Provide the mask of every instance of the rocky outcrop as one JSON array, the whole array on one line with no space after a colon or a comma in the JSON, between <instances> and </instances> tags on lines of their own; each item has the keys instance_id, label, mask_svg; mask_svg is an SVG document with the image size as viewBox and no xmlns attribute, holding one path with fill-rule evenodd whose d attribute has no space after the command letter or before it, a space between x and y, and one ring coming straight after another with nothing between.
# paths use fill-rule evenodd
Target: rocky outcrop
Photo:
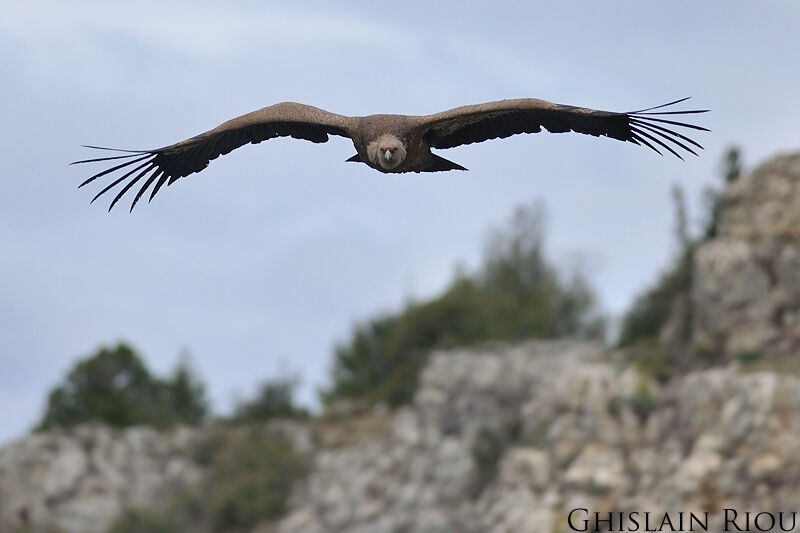
<instances>
[{"instance_id":1,"label":"rocky outcrop","mask_svg":"<svg viewBox=\"0 0 800 533\"><path fill-rule=\"evenodd\" d=\"M800 378L769 372L747 373L735 365L690 373L661 384L631 366L620 366L600 345L577 342L534 342L517 346L493 346L432 354L413 404L399 410L294 424L295 445L313 457L310 474L293 490L288 513L280 522L261 526L260 532L568 532L567 517L571 509L584 508L594 511L709 512L709 530L721 530L722 509L773 511L795 510L800 499ZM101 532L125 505L154 506L175 488L196 483L203 472L186 451L200 433L186 430L163 434L142 428L117 432L95 427L64 433L34 434L0 451L0 531Z\"/></svg>"},{"instance_id":2,"label":"rocky outcrop","mask_svg":"<svg viewBox=\"0 0 800 533\"><path fill-rule=\"evenodd\" d=\"M700 247L695 256L691 297L692 315L692 346L695 350L716 353L728 358L746 354L792 354L800 350L800 154L777 157L760 166L736 182L725 192L719 227L719 236Z\"/></svg>"},{"instance_id":3,"label":"rocky outcrop","mask_svg":"<svg viewBox=\"0 0 800 533\"><path fill-rule=\"evenodd\" d=\"M543 382L553 378L566 368L578 367L603 351L598 345L576 343L537 343L510 349L499 347L479 352L455 352L435 355L424 372L421 386L413 406L399 410L392 418L385 431L370 435L351 446L319 450L301 500L295 502L295 510L279 525L282 532L482 531L478 514L473 512L481 486L483 476L493 476L497 460L506 448L519 439L524 407L541 389ZM481 447L489 464L480 464Z\"/></svg>"},{"instance_id":4,"label":"rocky outcrop","mask_svg":"<svg viewBox=\"0 0 800 533\"><path fill-rule=\"evenodd\" d=\"M709 527L721 526L722 509L792 510L800 499L800 379L768 373L741 374L735 366L691 373L662 387L632 368L622 369L607 361L601 346L573 343L535 343L522 346L436 354L426 369L414 405L396 412L386 430L346 447L319 450L312 471L291 512L276 528L282 532L534 532L567 531L568 511L582 507L594 511L709 512Z\"/></svg>"},{"instance_id":5,"label":"rocky outcrop","mask_svg":"<svg viewBox=\"0 0 800 533\"><path fill-rule=\"evenodd\" d=\"M191 460L189 449L195 436L194 432L185 429L163 434L148 428L134 428L122 431L114 431L97 425L68 432L37 433L9 445L0 451L0 532L102 532L119 512L127 505L154 507L166 494L197 482L202 471Z\"/></svg>"}]
</instances>

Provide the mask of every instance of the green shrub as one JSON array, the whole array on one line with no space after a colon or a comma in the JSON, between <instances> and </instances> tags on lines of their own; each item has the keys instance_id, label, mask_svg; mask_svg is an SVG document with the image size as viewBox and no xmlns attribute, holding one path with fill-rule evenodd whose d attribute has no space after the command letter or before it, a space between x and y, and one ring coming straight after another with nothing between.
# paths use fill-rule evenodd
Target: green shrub
<instances>
[{"instance_id":1,"label":"green shrub","mask_svg":"<svg viewBox=\"0 0 800 533\"><path fill-rule=\"evenodd\" d=\"M763 358L763 353L759 351L745 351L737 354L736 358L740 363L747 364L752 364L758 361Z\"/></svg>"},{"instance_id":2,"label":"green shrub","mask_svg":"<svg viewBox=\"0 0 800 533\"><path fill-rule=\"evenodd\" d=\"M180 520L168 516L164 513L136 508L127 508L113 523L106 533L174 533L184 530L185 526Z\"/></svg>"},{"instance_id":3,"label":"green shrub","mask_svg":"<svg viewBox=\"0 0 800 533\"><path fill-rule=\"evenodd\" d=\"M692 268L695 246L687 247L671 269L660 277L656 285L636 298L631 308L623 318L618 345L623 346L629 346L641 341L655 341L669 319L676 299L682 296L688 297L692 280ZM684 333L688 337L688 330ZM689 325L685 324L687 330Z\"/></svg>"},{"instance_id":4,"label":"green shrub","mask_svg":"<svg viewBox=\"0 0 800 533\"><path fill-rule=\"evenodd\" d=\"M294 393L299 382L297 379L285 377L262 382L253 398L248 400L238 402L229 421L234 423L263 422L275 418L304 418L308 416L308 411L297 406L294 400Z\"/></svg>"},{"instance_id":5,"label":"green shrub","mask_svg":"<svg viewBox=\"0 0 800 533\"><path fill-rule=\"evenodd\" d=\"M231 437L216 455L206 485L209 520L215 531L231 531L246 530L261 522L277 519L285 512L288 498L295 482L307 473L308 466L307 461L293 450L290 443L283 439L254 429Z\"/></svg>"},{"instance_id":6,"label":"green shrub","mask_svg":"<svg viewBox=\"0 0 800 533\"><path fill-rule=\"evenodd\" d=\"M124 427L143 424L164 427L178 423L189 424L198 424L206 419L208 411L204 387L194 375L185 361L179 364L172 378L164 380L152 376L140 357L131 347L122 342L112 348L102 348L94 355L77 362L61 384L54 388L49 395L45 414L37 428L41 430L70 427L78 424L91 422L104 424L115 427Z\"/></svg>"},{"instance_id":7,"label":"green shrub","mask_svg":"<svg viewBox=\"0 0 800 533\"><path fill-rule=\"evenodd\" d=\"M472 481L471 491L472 497L477 497L496 477L500 460L508 448L515 444L519 444L521 440L521 424L516 422L500 428L481 427L477 433L471 449L472 457L475 464L475 469Z\"/></svg>"},{"instance_id":8,"label":"green shrub","mask_svg":"<svg viewBox=\"0 0 800 533\"><path fill-rule=\"evenodd\" d=\"M206 395L205 386L194 372L189 364L188 359L183 358L176 367L171 378L161 382L164 392L165 399L164 403L165 419L170 423L180 423L190 425L200 425L208 419L210 409Z\"/></svg>"},{"instance_id":9,"label":"green shrub","mask_svg":"<svg viewBox=\"0 0 800 533\"><path fill-rule=\"evenodd\" d=\"M658 399L654 396L651 385L646 377L640 375L636 383L634 394L629 398L630 405L633 411L641 421L645 422L650 415L658 406Z\"/></svg>"},{"instance_id":10,"label":"green shrub","mask_svg":"<svg viewBox=\"0 0 800 533\"><path fill-rule=\"evenodd\" d=\"M295 483L306 475L309 467L308 459L295 451L287 440L266 430L262 424L236 427L218 426L195 444L192 455L195 461L207 469L207 474L201 486L192 492L178 495L179 505L172 504L174 508L182 509L187 521L191 519L213 532L245 531L260 523L275 520L285 513L288 499Z\"/></svg>"},{"instance_id":11,"label":"green shrub","mask_svg":"<svg viewBox=\"0 0 800 533\"><path fill-rule=\"evenodd\" d=\"M191 451L192 459L206 470L206 474L199 486L178 490L165 500L159 509L151 510L129 509L123 512L113 525L109 533L148 533L201 531L211 533L221 533L249 531L257 525L278 519L286 512L288 499L295 483L307 474L309 466L308 459L295 451L287 440L268 431L261 425L245 426L217 426L210 429L204 438L197 441Z\"/></svg>"}]
</instances>

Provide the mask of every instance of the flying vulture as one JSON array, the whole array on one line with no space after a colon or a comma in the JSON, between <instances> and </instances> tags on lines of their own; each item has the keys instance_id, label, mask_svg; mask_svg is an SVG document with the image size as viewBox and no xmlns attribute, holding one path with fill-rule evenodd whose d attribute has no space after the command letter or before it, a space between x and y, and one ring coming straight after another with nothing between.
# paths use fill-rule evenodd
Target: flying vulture
<instances>
[{"instance_id":1,"label":"flying vulture","mask_svg":"<svg viewBox=\"0 0 800 533\"><path fill-rule=\"evenodd\" d=\"M140 198L152 187L149 200L165 185L206 168L210 161L248 143L258 143L272 138L289 136L318 143L326 142L330 135L349 137L358 152L346 161L361 162L383 173L430 172L466 169L462 166L432 153L431 148L444 149L524 133L538 133L543 128L554 133L571 131L596 136L604 136L645 146L661 154L660 148L681 158L681 150L697 155L692 147L703 149L698 143L676 130L680 128L709 131L701 126L669 119L664 116L704 113L708 110L666 111L662 109L688 100L684 98L659 106L625 113L604 111L558 104L536 99L515 99L464 106L427 116L379 115L352 117L332 113L307 105L285 101L232 119L205 133L159 149L133 151L91 146L85 147L120 152L125 154L77 161L74 164L122 160L85 180L79 187L117 171L124 172L94 196L92 202L116 186L123 184L111 203L108 211L133 187L143 180L130 206L131 212Z\"/></svg>"}]
</instances>

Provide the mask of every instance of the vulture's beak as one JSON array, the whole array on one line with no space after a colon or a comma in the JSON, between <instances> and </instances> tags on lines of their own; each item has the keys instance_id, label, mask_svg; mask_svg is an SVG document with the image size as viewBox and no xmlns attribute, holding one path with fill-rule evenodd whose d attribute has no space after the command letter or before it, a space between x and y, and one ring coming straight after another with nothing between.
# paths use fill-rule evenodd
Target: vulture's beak
<instances>
[{"instance_id":1,"label":"vulture's beak","mask_svg":"<svg viewBox=\"0 0 800 533\"><path fill-rule=\"evenodd\" d=\"M385 152L385 158L388 162L389 161L391 160L393 155L390 149L387 149Z\"/></svg>"}]
</instances>

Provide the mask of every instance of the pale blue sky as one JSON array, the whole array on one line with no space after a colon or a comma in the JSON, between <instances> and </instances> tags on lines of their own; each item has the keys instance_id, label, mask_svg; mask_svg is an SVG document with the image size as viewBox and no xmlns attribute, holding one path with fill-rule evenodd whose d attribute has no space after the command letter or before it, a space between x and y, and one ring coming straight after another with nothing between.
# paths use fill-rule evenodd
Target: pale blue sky
<instances>
[{"instance_id":1,"label":"pale blue sky","mask_svg":"<svg viewBox=\"0 0 800 533\"><path fill-rule=\"evenodd\" d=\"M0 144L0 443L24 433L41 413L45 395L75 361L103 344L125 339L137 346L154 370L165 373L187 349L219 409L226 409L235 393L249 394L257 382L285 368L304 376L303 400L310 401L327 375L334 342L347 338L353 321L399 307L406 298L431 296L449 281L455 261L476 267L488 229L501 223L518 204L540 199L548 206L548 251L562 265L582 258L607 310L619 314L664 266L673 250L670 187L678 181L695 204L703 187L715 182L720 155L731 142L742 145L748 164L800 146L800 45L800 3L787 2L467 2L337 3L199 2L5 2L0 19ZM348 140L336 138L324 145L282 139L244 148L213 162L207 170L164 190L152 204L107 214L103 203L88 205L96 189L75 190L90 169L66 163L95 155L80 144L152 149L203 132L234 116L283 100L301 101L339 113L361 115L382 112L425 114L469 103L527 96L609 110L632 110L692 95L691 106L713 108L701 121L714 132L696 136L708 149L685 163L628 144L582 136L538 134L446 150L443 155L471 169L468 173L389 176L343 161L354 152Z\"/></svg>"}]
</instances>

